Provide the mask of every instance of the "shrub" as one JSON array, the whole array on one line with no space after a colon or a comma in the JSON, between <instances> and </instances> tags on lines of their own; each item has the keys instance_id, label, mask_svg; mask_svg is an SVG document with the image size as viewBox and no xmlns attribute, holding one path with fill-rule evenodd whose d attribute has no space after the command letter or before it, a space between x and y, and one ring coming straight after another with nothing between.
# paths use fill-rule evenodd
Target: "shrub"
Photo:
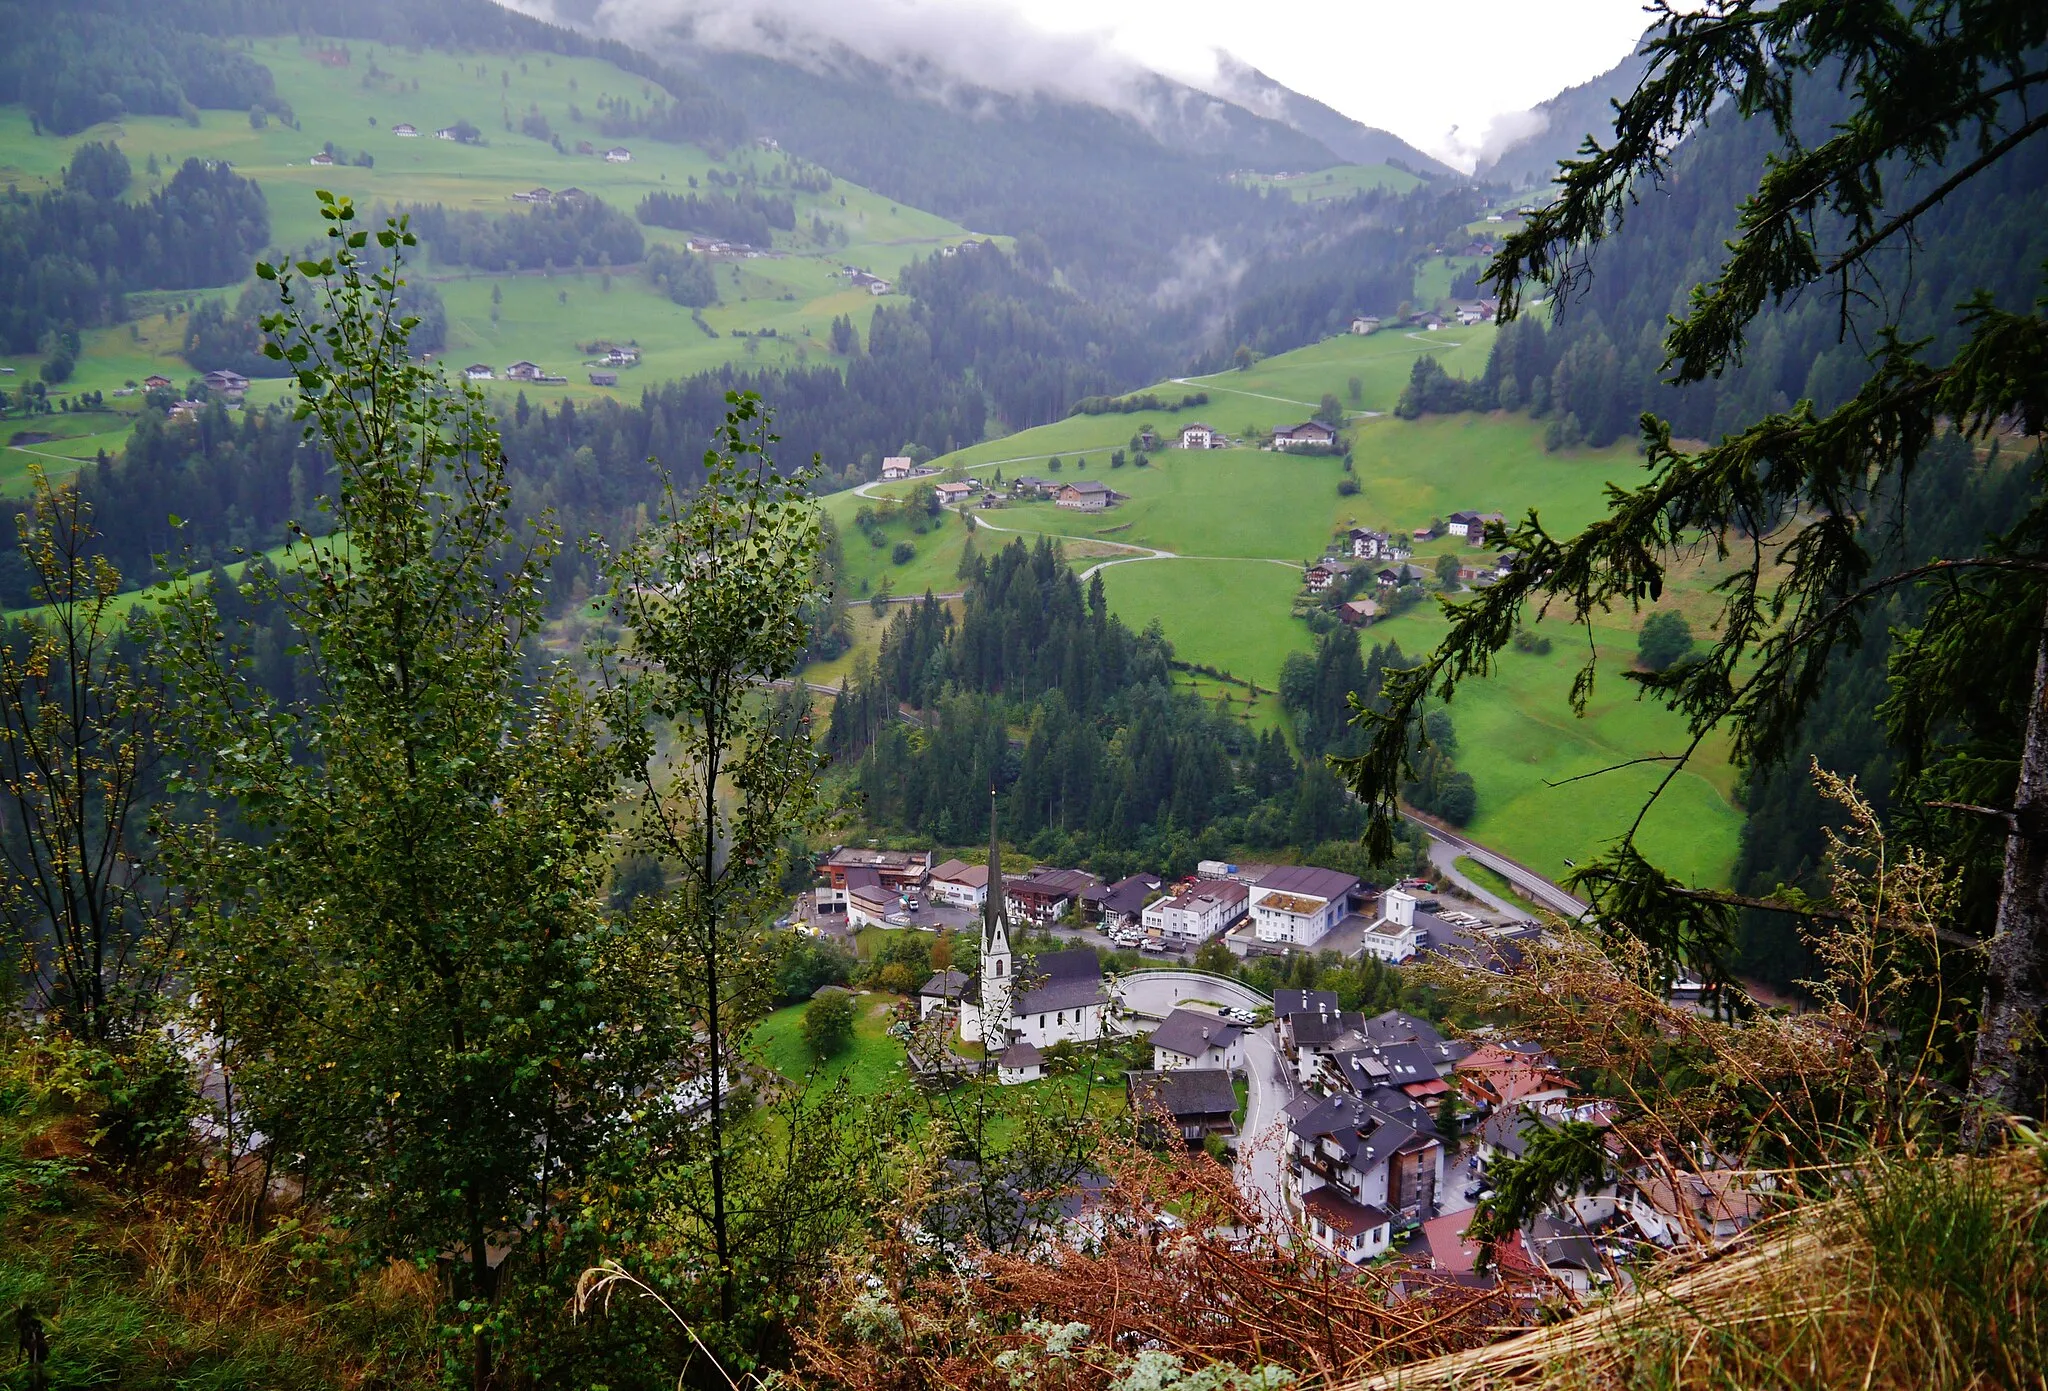
<instances>
[{"instance_id":1,"label":"shrub","mask_svg":"<svg viewBox=\"0 0 2048 1391\"><path fill-rule=\"evenodd\" d=\"M853 997L849 994L835 991L812 1001L805 1011L801 1027L803 1039L813 1056L821 1060L827 1059L847 1050L853 1042L854 1022Z\"/></svg>"},{"instance_id":2,"label":"shrub","mask_svg":"<svg viewBox=\"0 0 2048 1391\"><path fill-rule=\"evenodd\" d=\"M1645 621L1639 633L1638 660L1644 668L1653 672L1663 672L1690 655L1694 645L1694 637L1686 620L1677 612L1661 612L1653 615Z\"/></svg>"},{"instance_id":3,"label":"shrub","mask_svg":"<svg viewBox=\"0 0 2048 1391\"><path fill-rule=\"evenodd\" d=\"M892 562L897 565L906 565L915 555L915 547L908 541L896 543L891 552Z\"/></svg>"},{"instance_id":4,"label":"shrub","mask_svg":"<svg viewBox=\"0 0 2048 1391\"><path fill-rule=\"evenodd\" d=\"M1360 493L1360 484L1354 475L1348 473L1338 481L1337 491L1340 496L1352 496Z\"/></svg>"}]
</instances>

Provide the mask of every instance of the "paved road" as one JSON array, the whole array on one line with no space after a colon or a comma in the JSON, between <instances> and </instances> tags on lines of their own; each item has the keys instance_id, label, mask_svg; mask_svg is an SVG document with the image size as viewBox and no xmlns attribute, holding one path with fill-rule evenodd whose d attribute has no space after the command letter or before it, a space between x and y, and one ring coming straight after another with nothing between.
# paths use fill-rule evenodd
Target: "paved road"
<instances>
[{"instance_id":1,"label":"paved road","mask_svg":"<svg viewBox=\"0 0 2048 1391\"><path fill-rule=\"evenodd\" d=\"M1454 862L1466 852L1449 842L1431 837L1429 844L1430 863L1440 876L1467 894L1499 912L1520 916L1525 910L1490 891L1458 870Z\"/></svg>"},{"instance_id":2,"label":"paved road","mask_svg":"<svg viewBox=\"0 0 2048 1391\"><path fill-rule=\"evenodd\" d=\"M1282 1111L1294 1094L1293 1080L1277 1048L1272 1024L1245 1034L1245 1058L1249 1093L1245 1121L1239 1140L1238 1182L1242 1193L1268 1217L1283 1223L1287 1212L1284 1187ZM1132 1012L1159 1019L1184 1000L1203 1000L1244 1008L1270 1008L1272 1000L1241 984L1203 973L1164 970L1126 976L1117 987L1122 1003Z\"/></svg>"},{"instance_id":3,"label":"paved road","mask_svg":"<svg viewBox=\"0 0 2048 1391\"><path fill-rule=\"evenodd\" d=\"M1436 864L1437 845L1453 847L1453 859L1460 853L1503 875L1525 896L1562 916L1576 920L1589 912L1590 904L1528 868L1459 834L1410 814L1406 818L1425 830L1432 839L1432 861Z\"/></svg>"}]
</instances>

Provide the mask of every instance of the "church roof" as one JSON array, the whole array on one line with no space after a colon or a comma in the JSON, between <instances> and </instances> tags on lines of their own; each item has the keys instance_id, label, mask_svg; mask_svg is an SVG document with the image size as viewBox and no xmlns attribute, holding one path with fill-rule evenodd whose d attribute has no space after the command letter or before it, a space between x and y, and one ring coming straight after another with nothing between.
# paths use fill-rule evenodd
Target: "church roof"
<instances>
[{"instance_id":1,"label":"church roof","mask_svg":"<svg viewBox=\"0 0 2048 1391\"><path fill-rule=\"evenodd\" d=\"M1012 1013L1016 1016L1071 1010L1107 1002L1098 959L1091 948L1041 954L1017 970L1016 979L1025 987L1013 998Z\"/></svg>"}]
</instances>

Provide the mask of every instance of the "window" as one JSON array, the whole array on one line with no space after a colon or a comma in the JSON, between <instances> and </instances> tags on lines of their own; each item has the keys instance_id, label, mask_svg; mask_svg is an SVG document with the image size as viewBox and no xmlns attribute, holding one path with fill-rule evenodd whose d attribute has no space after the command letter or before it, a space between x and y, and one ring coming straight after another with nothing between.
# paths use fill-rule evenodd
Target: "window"
<instances>
[{"instance_id":1,"label":"window","mask_svg":"<svg viewBox=\"0 0 2048 1391\"><path fill-rule=\"evenodd\" d=\"M1065 1022L1064 1015L1064 1011L1058 1013L1057 1018L1057 1023L1063 1026Z\"/></svg>"},{"instance_id":2,"label":"window","mask_svg":"<svg viewBox=\"0 0 2048 1391\"><path fill-rule=\"evenodd\" d=\"M1046 1024L1046 1017L1042 1014L1038 1016L1038 1027L1042 1030Z\"/></svg>"},{"instance_id":3,"label":"window","mask_svg":"<svg viewBox=\"0 0 2048 1391\"><path fill-rule=\"evenodd\" d=\"M999 957L996 962L996 970L995 974L1001 978L1005 973L1006 962Z\"/></svg>"}]
</instances>

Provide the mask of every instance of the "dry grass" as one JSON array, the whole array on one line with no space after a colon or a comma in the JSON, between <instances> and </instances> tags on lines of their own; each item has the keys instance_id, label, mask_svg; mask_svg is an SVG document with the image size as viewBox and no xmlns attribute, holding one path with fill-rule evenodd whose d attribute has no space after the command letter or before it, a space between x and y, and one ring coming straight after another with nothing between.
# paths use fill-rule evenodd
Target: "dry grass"
<instances>
[{"instance_id":1,"label":"dry grass","mask_svg":"<svg viewBox=\"0 0 2048 1391\"><path fill-rule=\"evenodd\" d=\"M2041 1387L2048 1372L2048 1200L2040 1149L2026 1145L1990 1159L1895 1161L1877 1164L1841 1196L1797 1209L1713 1258L1676 1269L1633 1293L1560 1324L1350 1384L1357 1391L1469 1391L1518 1387L1528 1391L1716 1391L1768 1387L1818 1391Z\"/></svg>"}]
</instances>

